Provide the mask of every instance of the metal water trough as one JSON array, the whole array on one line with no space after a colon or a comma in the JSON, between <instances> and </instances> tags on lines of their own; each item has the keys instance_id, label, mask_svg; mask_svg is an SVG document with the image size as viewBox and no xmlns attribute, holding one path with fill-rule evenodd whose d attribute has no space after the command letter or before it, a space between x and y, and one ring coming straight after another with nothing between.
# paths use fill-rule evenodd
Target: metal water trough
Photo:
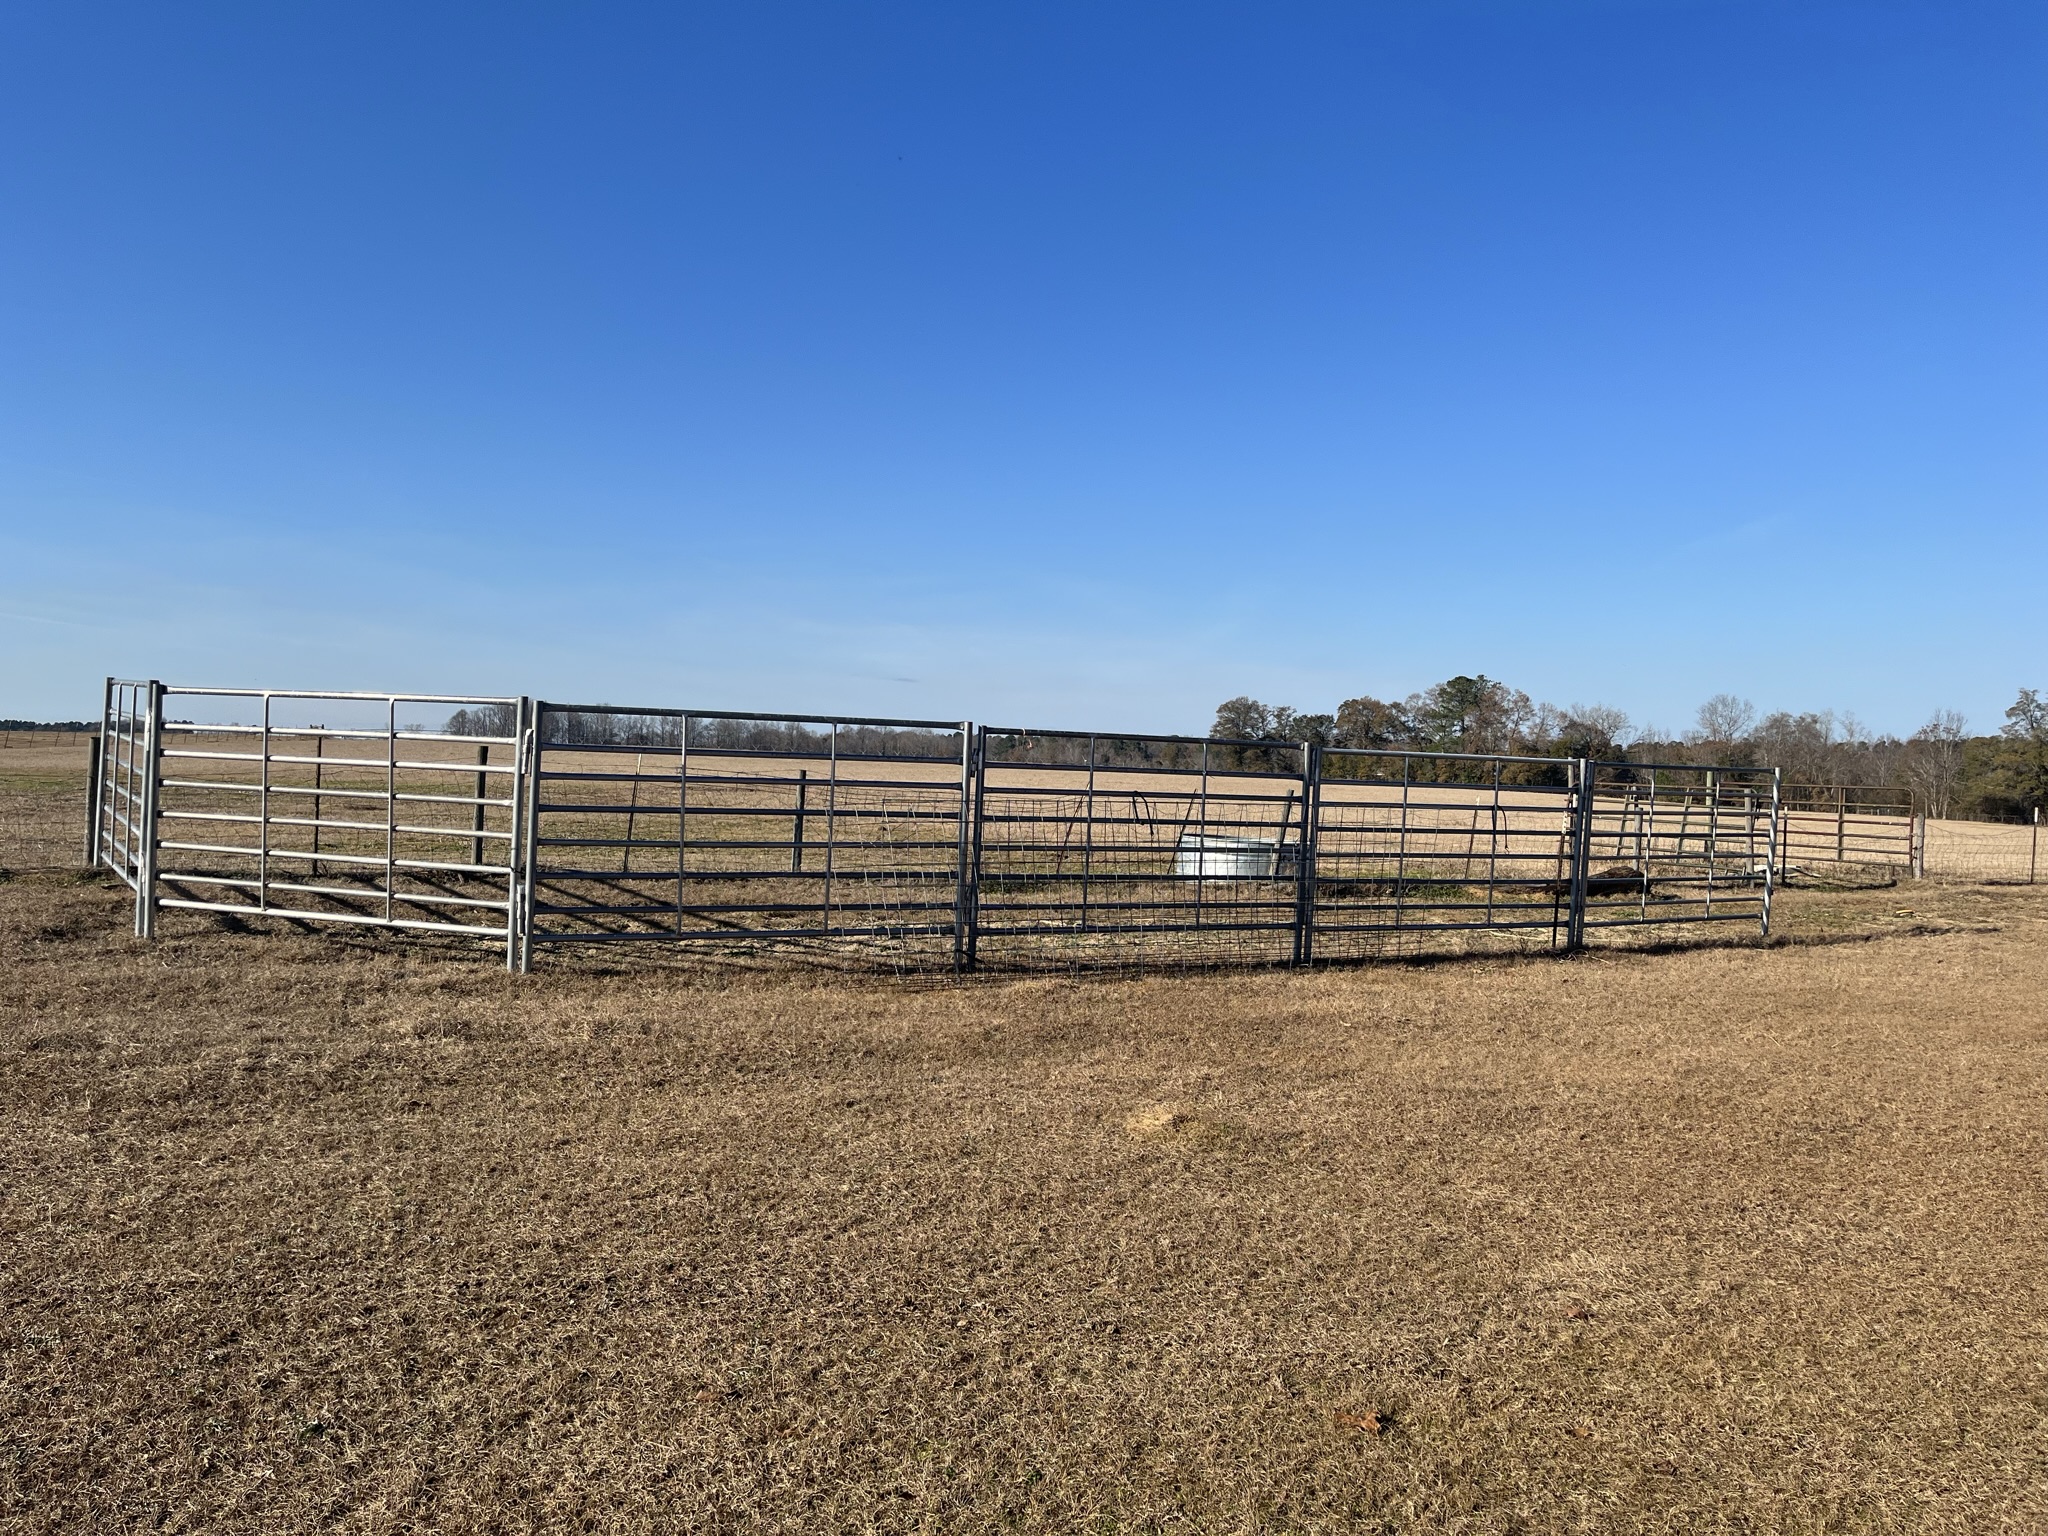
<instances>
[{"instance_id":1,"label":"metal water trough","mask_svg":"<svg viewBox=\"0 0 2048 1536\"><path fill-rule=\"evenodd\" d=\"M1210 833L1185 832L1178 839L1174 867L1175 876L1209 879L1260 879L1293 878L1298 862L1297 846L1261 839Z\"/></svg>"}]
</instances>

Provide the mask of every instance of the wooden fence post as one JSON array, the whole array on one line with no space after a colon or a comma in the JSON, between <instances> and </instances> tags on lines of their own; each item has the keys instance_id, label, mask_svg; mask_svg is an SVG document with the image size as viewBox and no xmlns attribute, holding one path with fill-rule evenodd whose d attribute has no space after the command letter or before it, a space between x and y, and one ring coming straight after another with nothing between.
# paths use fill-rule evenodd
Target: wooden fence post
<instances>
[{"instance_id":1,"label":"wooden fence post","mask_svg":"<svg viewBox=\"0 0 2048 1536\"><path fill-rule=\"evenodd\" d=\"M85 868L95 868L97 861L99 802L101 797L100 772L101 752L100 739L97 735L88 734L87 811L84 838Z\"/></svg>"}]
</instances>

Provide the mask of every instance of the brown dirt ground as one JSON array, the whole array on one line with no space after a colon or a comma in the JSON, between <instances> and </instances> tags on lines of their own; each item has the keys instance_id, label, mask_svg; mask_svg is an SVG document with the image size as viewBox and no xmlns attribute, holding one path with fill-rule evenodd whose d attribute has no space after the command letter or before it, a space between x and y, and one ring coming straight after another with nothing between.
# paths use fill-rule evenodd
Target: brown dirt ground
<instances>
[{"instance_id":1,"label":"brown dirt ground","mask_svg":"<svg viewBox=\"0 0 2048 1536\"><path fill-rule=\"evenodd\" d=\"M572 958L516 980L478 951L377 938L182 932L148 947L127 936L128 893L88 877L43 872L0 886L0 1527L10 1531L793 1530L2034 1532L2048 1528L2048 1281L2042 1268L2048 901L2033 892L1938 886L1784 896L1777 945L1322 971L929 986Z\"/></svg>"}]
</instances>

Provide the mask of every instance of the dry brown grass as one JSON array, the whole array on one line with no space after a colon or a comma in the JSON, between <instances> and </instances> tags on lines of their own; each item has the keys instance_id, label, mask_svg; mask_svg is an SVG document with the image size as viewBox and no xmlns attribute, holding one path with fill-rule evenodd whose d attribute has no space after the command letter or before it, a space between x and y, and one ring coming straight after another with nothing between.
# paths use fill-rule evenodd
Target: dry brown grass
<instances>
[{"instance_id":1,"label":"dry brown grass","mask_svg":"<svg viewBox=\"0 0 2048 1536\"><path fill-rule=\"evenodd\" d=\"M717 974L596 956L509 979L487 953L354 935L264 937L187 927L150 948L127 938L128 893L54 873L0 883L0 1235L0 1526L19 1531L215 1530L2034 1531L2048 1528L2048 1339L2041 1189L2048 905L2029 893L1934 887L1785 898L1781 946L1281 974L903 988L883 981Z\"/></svg>"}]
</instances>

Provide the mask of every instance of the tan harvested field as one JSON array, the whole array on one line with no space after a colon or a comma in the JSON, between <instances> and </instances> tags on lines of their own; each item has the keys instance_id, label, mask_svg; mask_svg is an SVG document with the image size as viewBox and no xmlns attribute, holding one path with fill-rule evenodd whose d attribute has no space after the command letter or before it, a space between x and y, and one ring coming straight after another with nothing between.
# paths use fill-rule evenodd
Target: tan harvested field
<instances>
[{"instance_id":1,"label":"tan harvested field","mask_svg":"<svg viewBox=\"0 0 2048 1536\"><path fill-rule=\"evenodd\" d=\"M1779 945L1306 972L925 986L570 956L515 980L486 951L424 941L220 932L189 916L153 947L127 937L128 893L90 877L47 872L0 882L0 1307L0 1529L11 1531L879 1531L2030 1532L2048 1529L2048 1213L2041 1188L2048 1089L2048 903L2034 892L1937 885L1783 896Z\"/></svg>"}]
</instances>

